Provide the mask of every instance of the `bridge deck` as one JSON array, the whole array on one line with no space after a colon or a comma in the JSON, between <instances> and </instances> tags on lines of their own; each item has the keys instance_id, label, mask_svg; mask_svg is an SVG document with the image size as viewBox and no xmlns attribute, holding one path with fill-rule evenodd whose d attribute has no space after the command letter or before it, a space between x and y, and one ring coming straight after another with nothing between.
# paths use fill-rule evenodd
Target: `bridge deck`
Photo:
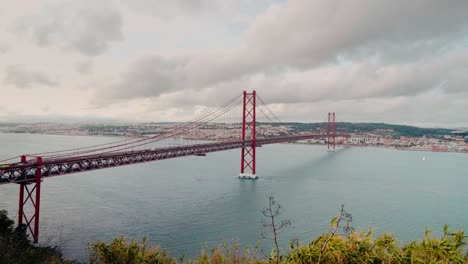
<instances>
[{"instance_id":1,"label":"bridge deck","mask_svg":"<svg viewBox=\"0 0 468 264\"><path fill-rule=\"evenodd\" d=\"M43 163L40 167L42 172L42 177L50 177L107 168L116 167L133 164L160 160L188 156L196 155L251 146L252 142L247 140L244 143L241 139L236 141L219 142L191 145L165 148L149 149L135 151L115 152L104 154L100 154L50 159L44 159ZM38 167L35 161L29 161L25 163L11 163L9 168L4 168L0 170L0 184L28 182L35 180L36 171ZM262 138L257 138L256 145L262 145L318 138L323 138L325 135L297 135L295 136L289 136Z\"/></svg>"}]
</instances>

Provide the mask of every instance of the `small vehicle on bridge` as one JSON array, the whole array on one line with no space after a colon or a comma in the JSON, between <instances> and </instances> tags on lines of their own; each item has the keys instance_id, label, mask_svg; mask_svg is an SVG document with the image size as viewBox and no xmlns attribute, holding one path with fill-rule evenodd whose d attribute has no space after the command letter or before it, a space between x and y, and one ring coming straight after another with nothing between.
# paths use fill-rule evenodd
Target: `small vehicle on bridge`
<instances>
[{"instance_id":1,"label":"small vehicle on bridge","mask_svg":"<svg viewBox=\"0 0 468 264\"><path fill-rule=\"evenodd\" d=\"M0 164L0 169L6 169L11 167L10 164Z\"/></svg>"}]
</instances>

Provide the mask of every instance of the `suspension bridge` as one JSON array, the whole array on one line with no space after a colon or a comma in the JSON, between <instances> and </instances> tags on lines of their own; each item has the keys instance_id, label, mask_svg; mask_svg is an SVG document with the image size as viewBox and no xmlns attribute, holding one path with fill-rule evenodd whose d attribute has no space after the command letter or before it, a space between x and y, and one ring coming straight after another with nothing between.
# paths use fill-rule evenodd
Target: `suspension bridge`
<instances>
[{"instance_id":1,"label":"suspension bridge","mask_svg":"<svg viewBox=\"0 0 468 264\"><path fill-rule=\"evenodd\" d=\"M28 154L0 161L0 185L7 184L19 184L18 225L25 224L35 243L39 240L39 223L41 192L41 184L44 178L58 176L160 160L190 156L204 156L208 153L236 149L241 149L239 178L256 179L256 148L269 144L295 142L300 140L319 139L325 140L328 149L335 150L337 137L346 137L346 134L336 134L335 113L328 113L328 120L325 132L314 133L308 132L286 131L272 135L268 133L263 133L257 126L257 111L267 120L278 125L283 124L257 93L244 91L242 95L234 98L219 107L212 109L190 121L182 123L176 123L163 132L155 135L135 138L128 138L110 143L56 151ZM164 147L155 144L175 138L192 138L205 128L214 124L221 125L226 129L217 130L216 140L211 142L195 143L189 140L183 145Z\"/></svg>"}]
</instances>

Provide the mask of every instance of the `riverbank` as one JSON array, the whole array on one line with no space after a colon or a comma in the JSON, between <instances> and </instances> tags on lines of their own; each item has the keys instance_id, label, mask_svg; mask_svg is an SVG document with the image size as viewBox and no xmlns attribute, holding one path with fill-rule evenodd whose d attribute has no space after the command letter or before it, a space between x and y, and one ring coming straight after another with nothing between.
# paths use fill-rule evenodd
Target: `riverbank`
<instances>
[{"instance_id":1,"label":"riverbank","mask_svg":"<svg viewBox=\"0 0 468 264\"><path fill-rule=\"evenodd\" d=\"M444 150L439 150L435 151L431 149L416 148L408 147L409 148L404 147L400 147L381 145L377 145L371 144L373 145L357 144L339 144L335 146L338 147L352 147L373 148L380 148L397 150L402 151L410 151L421 152L442 153L464 153L468 154L468 149L462 150L464 151L450 149ZM323 146L327 147L326 146L328 145L321 143L315 143L301 142L297 142L292 144L310 145Z\"/></svg>"}]
</instances>

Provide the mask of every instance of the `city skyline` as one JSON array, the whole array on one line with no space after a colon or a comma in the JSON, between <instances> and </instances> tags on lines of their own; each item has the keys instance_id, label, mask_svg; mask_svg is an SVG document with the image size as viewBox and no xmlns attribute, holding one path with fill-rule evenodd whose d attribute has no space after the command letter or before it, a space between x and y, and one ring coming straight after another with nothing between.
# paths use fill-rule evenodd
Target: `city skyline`
<instances>
[{"instance_id":1,"label":"city skyline","mask_svg":"<svg viewBox=\"0 0 468 264\"><path fill-rule=\"evenodd\" d=\"M432 127L466 128L468 121L468 90L466 73L468 69L468 3L429 1L360 1L356 2L291 0L287 1L174 1L163 3L148 1L64 1L0 1L2 8L0 12L0 90L3 101L0 107L0 122L62 121L125 121L144 122L185 121L245 90L256 90L283 121L322 122L327 111L337 111L340 121L359 122L380 122Z\"/></svg>"}]
</instances>

